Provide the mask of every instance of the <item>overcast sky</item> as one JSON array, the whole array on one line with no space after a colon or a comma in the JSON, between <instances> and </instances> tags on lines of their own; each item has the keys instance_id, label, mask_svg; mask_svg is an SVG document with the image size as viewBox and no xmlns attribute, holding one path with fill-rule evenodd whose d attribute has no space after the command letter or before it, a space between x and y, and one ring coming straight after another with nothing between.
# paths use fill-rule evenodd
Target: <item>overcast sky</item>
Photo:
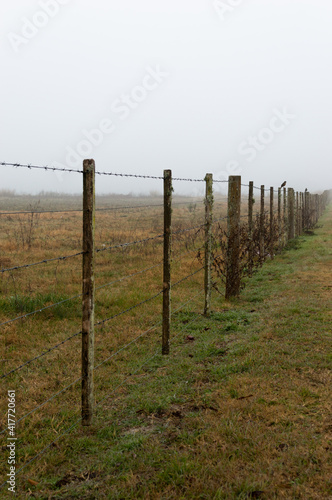
<instances>
[{"instance_id":1,"label":"overcast sky","mask_svg":"<svg viewBox=\"0 0 332 500\"><path fill-rule=\"evenodd\" d=\"M208 171L218 180L233 174L242 175L243 182L254 181L256 185L277 186L286 179L295 190L332 188L331 152L332 90L331 52L332 44L332 2L323 0L114 0L2 0L0 4L1 28L1 161L81 169L83 158L95 158L97 171L162 175L163 169L172 169L174 176L203 178ZM35 193L41 191L80 192L82 179L78 174L58 174L2 167L1 187ZM97 183L98 192L146 192L163 189L160 181L141 181L103 176ZM183 192L195 192L196 186L176 183L175 190Z\"/></svg>"}]
</instances>

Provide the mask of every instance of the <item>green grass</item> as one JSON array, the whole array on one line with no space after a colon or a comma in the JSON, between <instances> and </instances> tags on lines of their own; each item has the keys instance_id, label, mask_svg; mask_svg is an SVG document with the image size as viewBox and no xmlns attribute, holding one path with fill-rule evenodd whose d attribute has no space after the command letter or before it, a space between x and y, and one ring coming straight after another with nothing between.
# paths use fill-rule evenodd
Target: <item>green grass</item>
<instances>
[{"instance_id":1,"label":"green grass","mask_svg":"<svg viewBox=\"0 0 332 500\"><path fill-rule=\"evenodd\" d=\"M18 295L0 298L0 308L4 313L9 314L14 313L18 315L22 315L29 314L54 304L59 304L44 310L42 315L37 315L35 320L43 320L47 317L53 317L60 319L71 317L81 318L81 299L77 299L76 301L66 301L71 297L60 294L50 293L42 294L38 293L34 296Z\"/></svg>"},{"instance_id":2,"label":"green grass","mask_svg":"<svg viewBox=\"0 0 332 500\"><path fill-rule=\"evenodd\" d=\"M22 472L18 480L19 498L68 499L226 499L332 499L331 476L331 391L332 345L330 288L332 252L332 212L330 207L312 236L303 236L285 252L266 264L248 283L240 298L227 304L219 295L213 297L212 315L206 319L201 313L202 303L173 315L171 352L169 356L160 355L160 328L126 350L96 373L95 390L97 403L107 390L111 396L97 407L93 425L89 428L76 427ZM71 407L69 398L57 417L63 423L59 425L52 414L32 427L33 418L19 429L19 460L24 462L54 439L74 421L78 405ZM38 306L38 302L23 302L26 311ZM107 329L99 339L96 346L107 343ZM113 303L120 309L126 304L116 296ZM7 299L3 307L17 307ZM132 290L134 300L138 299L138 290ZM98 308L104 307L101 298ZM28 435L31 428L36 434Z\"/></svg>"}]
</instances>

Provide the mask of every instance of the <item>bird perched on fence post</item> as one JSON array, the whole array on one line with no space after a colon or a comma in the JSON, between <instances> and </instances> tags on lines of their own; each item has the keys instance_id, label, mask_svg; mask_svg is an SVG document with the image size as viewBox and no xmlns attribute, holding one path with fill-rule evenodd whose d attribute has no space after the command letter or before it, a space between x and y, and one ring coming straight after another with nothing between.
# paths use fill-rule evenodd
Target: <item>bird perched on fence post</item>
<instances>
[{"instance_id":1,"label":"bird perched on fence post","mask_svg":"<svg viewBox=\"0 0 332 500\"><path fill-rule=\"evenodd\" d=\"M281 188L285 187L286 185L286 181L285 181L281 184Z\"/></svg>"}]
</instances>

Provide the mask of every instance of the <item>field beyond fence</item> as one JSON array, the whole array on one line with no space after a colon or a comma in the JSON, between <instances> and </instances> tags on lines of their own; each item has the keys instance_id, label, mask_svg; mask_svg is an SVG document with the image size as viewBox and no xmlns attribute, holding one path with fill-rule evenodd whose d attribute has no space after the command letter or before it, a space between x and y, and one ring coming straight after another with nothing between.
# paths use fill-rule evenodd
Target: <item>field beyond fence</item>
<instances>
[{"instance_id":1,"label":"field beyond fence","mask_svg":"<svg viewBox=\"0 0 332 500\"><path fill-rule=\"evenodd\" d=\"M25 199L3 192L0 215L2 224L1 253L1 377L4 390L1 396L1 434L5 456L8 449L8 390L16 393L17 411L12 428L15 438L15 475L19 491L24 495L37 487L48 467L49 456L62 455L71 434L79 430L89 443L89 433L99 421L101 433L113 440L116 433L115 426L103 425L129 387L157 371L161 379L168 363L175 371L178 340L185 338L187 347L196 341L195 326L204 321L208 331L217 320L227 324L231 333L234 324L229 300L240 298L266 261L271 262L287 248L296 250L300 236L310 238L331 199L331 191L317 194L296 192L293 188L257 188L253 182L243 185L239 176L231 176L227 182L229 199L213 192L216 182L209 173L202 179L173 179L171 170L152 178L165 193L144 198L95 197L95 175L127 175L96 172L93 160L86 160L82 172L68 171L65 175L82 175L83 197ZM177 195L178 184L200 182L206 192L203 198ZM218 347L214 342L210 355L220 363L229 346L221 342ZM8 466L6 460L1 467L3 480L2 491L6 492ZM36 166L1 164L9 168L40 168ZM169 419L181 418L181 409L175 408ZM200 402L195 411L209 409L209 403ZM242 401L238 389L234 389L234 401ZM151 400L152 415L158 414L158 407ZM247 313L234 322L246 324ZM137 400L136 412L142 411Z\"/></svg>"}]
</instances>

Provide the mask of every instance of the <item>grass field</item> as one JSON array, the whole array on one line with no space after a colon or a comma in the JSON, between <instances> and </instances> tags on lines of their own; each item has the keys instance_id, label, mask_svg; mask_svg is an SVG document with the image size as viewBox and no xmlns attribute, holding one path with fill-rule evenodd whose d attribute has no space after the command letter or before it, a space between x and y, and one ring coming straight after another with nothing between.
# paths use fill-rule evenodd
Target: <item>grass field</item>
<instances>
[{"instance_id":1,"label":"grass field","mask_svg":"<svg viewBox=\"0 0 332 500\"><path fill-rule=\"evenodd\" d=\"M18 498L53 498L168 499L179 498L224 499L243 498L332 499L331 318L332 209L330 205L313 236L304 236L273 261L268 261L247 285L239 300L229 303L215 292L212 302L213 313L209 319L203 317L203 273L198 273L173 289L173 319L171 354L167 358L160 355L160 324L161 296L96 327L96 366L103 363L95 372L96 416L92 428L82 429L78 423L68 434L60 435L77 422L80 414L80 335L4 380L1 404L1 430L5 427L6 390L16 389L19 419L73 382L78 382L24 419L17 427L18 469L55 440L52 446L24 469L18 477ZM63 300L58 306L2 326L1 370L5 373L81 330L81 297L65 301L81 293L81 256L67 260L3 273L1 284L1 323ZM96 322L102 321L154 296L162 289L162 238L145 243L98 253L96 264ZM1 263L2 269L81 251L81 213L40 214L29 222L28 215L6 216L3 220ZM127 210L99 211L96 218L96 248L139 240L162 233L162 206ZM197 250L204 242L200 231L179 234L174 243L174 283L201 267L196 258ZM178 199L174 211L174 231L203 224L203 206L201 202ZM224 200L217 200L215 212L223 217L226 207ZM114 356L120 348L155 326L152 330ZM126 280L117 280L153 266L157 266ZM149 201L139 200L137 204L158 204L158 198ZM59 209L58 203L51 199L47 209ZM3 203L2 210L10 211L19 208ZM3 434L3 452L6 456L6 439ZM71 210L79 208L71 199ZM0 470L5 478L5 462Z\"/></svg>"}]
</instances>

